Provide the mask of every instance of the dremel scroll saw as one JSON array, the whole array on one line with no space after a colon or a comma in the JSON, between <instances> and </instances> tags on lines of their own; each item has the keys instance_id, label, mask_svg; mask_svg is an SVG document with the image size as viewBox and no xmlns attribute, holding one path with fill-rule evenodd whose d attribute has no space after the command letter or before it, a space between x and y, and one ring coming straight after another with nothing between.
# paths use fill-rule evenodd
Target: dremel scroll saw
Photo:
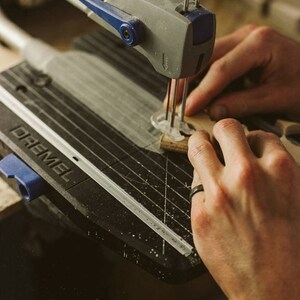
<instances>
[{"instance_id":1,"label":"dremel scroll saw","mask_svg":"<svg viewBox=\"0 0 300 300\"><path fill-rule=\"evenodd\" d=\"M65 53L61 53L42 42L31 37L1 15L0 34L2 40L22 53L24 62L0 74L0 123L1 155L10 153L0 161L0 170L6 177L17 179L22 196L29 206L40 205L66 226L100 243L104 243L121 255L162 279L173 282L182 282L193 278L206 271L193 246L190 219L190 205L188 198L192 176L192 169L185 155L165 153L158 148L160 132L151 125L150 118L155 114L157 127L175 139L180 135L185 125L183 115L177 116L174 110L179 79L183 78L185 87L182 100L184 104L188 87L187 78L204 69L207 65L212 53L215 37L215 16L196 1L162 0L68 0L106 29L77 39L74 43L74 50ZM169 101L173 101L172 110L158 114L167 88ZM170 90L173 81L175 92L174 98L170 99Z\"/></svg>"}]
</instances>

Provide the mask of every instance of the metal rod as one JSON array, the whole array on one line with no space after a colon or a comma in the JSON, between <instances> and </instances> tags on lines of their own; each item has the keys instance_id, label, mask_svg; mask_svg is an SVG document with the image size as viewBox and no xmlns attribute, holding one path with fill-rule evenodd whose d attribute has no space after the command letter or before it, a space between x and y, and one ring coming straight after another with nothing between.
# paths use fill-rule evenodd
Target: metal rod
<instances>
[{"instance_id":1,"label":"metal rod","mask_svg":"<svg viewBox=\"0 0 300 300\"><path fill-rule=\"evenodd\" d=\"M189 0L184 0L184 12L188 12L189 4Z\"/></svg>"},{"instance_id":2,"label":"metal rod","mask_svg":"<svg viewBox=\"0 0 300 300\"><path fill-rule=\"evenodd\" d=\"M22 57L33 67L39 70L44 71L48 63L58 54L57 50L43 42L32 37L27 33L7 18L3 12L0 6L0 41L2 41L9 47L19 51Z\"/></svg>"},{"instance_id":3,"label":"metal rod","mask_svg":"<svg viewBox=\"0 0 300 300\"><path fill-rule=\"evenodd\" d=\"M176 110L177 100L178 89L179 81L177 78L175 81L175 86L173 99L172 106L172 111L170 126L172 128L174 127L175 121Z\"/></svg>"},{"instance_id":4,"label":"metal rod","mask_svg":"<svg viewBox=\"0 0 300 300\"><path fill-rule=\"evenodd\" d=\"M88 10L88 8L83 4L77 0L66 0L76 7L84 12L87 12Z\"/></svg>"},{"instance_id":5,"label":"metal rod","mask_svg":"<svg viewBox=\"0 0 300 300\"><path fill-rule=\"evenodd\" d=\"M187 97L189 84L188 78L185 78L184 81L184 87L182 99L181 110L181 121L184 122L184 120L186 104Z\"/></svg>"},{"instance_id":6,"label":"metal rod","mask_svg":"<svg viewBox=\"0 0 300 300\"><path fill-rule=\"evenodd\" d=\"M167 104L166 111L165 120L168 120L170 106L171 90L172 83L172 79L170 79L168 83L167 94Z\"/></svg>"},{"instance_id":7,"label":"metal rod","mask_svg":"<svg viewBox=\"0 0 300 300\"><path fill-rule=\"evenodd\" d=\"M27 44L31 39L30 35L28 34L16 25L6 17L0 6L0 40L6 43L8 46L17 50L22 50Z\"/></svg>"}]
</instances>

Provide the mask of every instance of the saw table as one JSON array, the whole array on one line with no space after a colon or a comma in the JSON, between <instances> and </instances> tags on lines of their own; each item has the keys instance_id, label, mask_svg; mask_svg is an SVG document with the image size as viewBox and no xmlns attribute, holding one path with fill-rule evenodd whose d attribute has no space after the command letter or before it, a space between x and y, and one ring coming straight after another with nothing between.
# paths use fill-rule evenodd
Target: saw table
<instances>
[{"instance_id":1,"label":"saw table","mask_svg":"<svg viewBox=\"0 0 300 300\"><path fill-rule=\"evenodd\" d=\"M24 62L4 72L0 76L2 102L0 108L2 117L0 121L1 140L48 183L47 194L37 201L47 201L58 208L71 222L73 229L98 241L107 243L118 253L159 277L168 281L184 281L197 276L205 270L193 246L190 219L190 205L188 198L192 176L192 169L186 156L169 153L164 153L159 150L159 133L152 128L149 121L151 115L160 108L166 87L166 80L155 72L144 59L131 49L124 49L122 44L108 33L94 33L76 41L74 47L83 51L63 54L49 66L49 77L37 72ZM95 168L82 167L86 159ZM140 117L135 116L136 111L141 111Z\"/></svg>"}]
</instances>

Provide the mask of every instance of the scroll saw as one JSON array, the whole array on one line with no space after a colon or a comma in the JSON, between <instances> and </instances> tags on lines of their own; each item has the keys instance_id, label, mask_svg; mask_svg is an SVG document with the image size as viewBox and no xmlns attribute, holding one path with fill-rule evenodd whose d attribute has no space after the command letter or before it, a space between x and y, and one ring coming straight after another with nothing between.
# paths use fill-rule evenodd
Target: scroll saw
<instances>
[{"instance_id":1,"label":"scroll saw","mask_svg":"<svg viewBox=\"0 0 300 300\"><path fill-rule=\"evenodd\" d=\"M61 53L42 42L31 37L2 16L0 26L0 35L4 42L22 53L24 62L3 72L0 76L0 125L1 153L11 153L0 162L0 169L5 176L17 179L22 196L28 203L28 208L39 206L52 212L52 218L66 226L100 243L104 243L126 258L165 281L180 282L193 278L206 271L194 248L190 220L190 205L188 198L192 176L192 169L186 156L162 152L159 148L159 138L162 131L174 139L181 139L185 127L184 112L179 117L175 111L179 79L184 79L185 85L182 102L185 103L188 82L185 78L192 76L206 67L211 56L215 38L215 16L196 1L163 0L80 0L68 0L106 29L77 39L71 52ZM167 93L172 111L160 113L166 89L170 91L173 82L175 92L173 98ZM157 128L150 124L151 117Z\"/></svg>"}]
</instances>

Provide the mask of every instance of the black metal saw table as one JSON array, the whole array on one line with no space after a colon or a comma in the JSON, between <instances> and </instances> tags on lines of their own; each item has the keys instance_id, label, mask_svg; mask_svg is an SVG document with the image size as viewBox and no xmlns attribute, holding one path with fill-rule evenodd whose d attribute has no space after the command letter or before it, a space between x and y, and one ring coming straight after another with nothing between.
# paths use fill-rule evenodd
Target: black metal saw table
<instances>
[{"instance_id":1,"label":"black metal saw table","mask_svg":"<svg viewBox=\"0 0 300 300\"><path fill-rule=\"evenodd\" d=\"M196 277L206 271L193 246L190 218L190 205L188 198L192 176L192 168L185 154L162 153L158 146L159 134L150 125L150 115L162 106L161 102L165 95L167 79L157 74L145 59L132 49L126 48L109 33L97 32L74 41L74 49L81 50L62 54L49 64L46 75L34 70L25 62L0 74L1 93L0 114L0 137L6 146L23 160L47 182L47 193L37 201L57 208L61 215L60 220L63 224L80 233L107 245L123 256L161 279L172 282L182 282Z\"/></svg>"}]
</instances>

